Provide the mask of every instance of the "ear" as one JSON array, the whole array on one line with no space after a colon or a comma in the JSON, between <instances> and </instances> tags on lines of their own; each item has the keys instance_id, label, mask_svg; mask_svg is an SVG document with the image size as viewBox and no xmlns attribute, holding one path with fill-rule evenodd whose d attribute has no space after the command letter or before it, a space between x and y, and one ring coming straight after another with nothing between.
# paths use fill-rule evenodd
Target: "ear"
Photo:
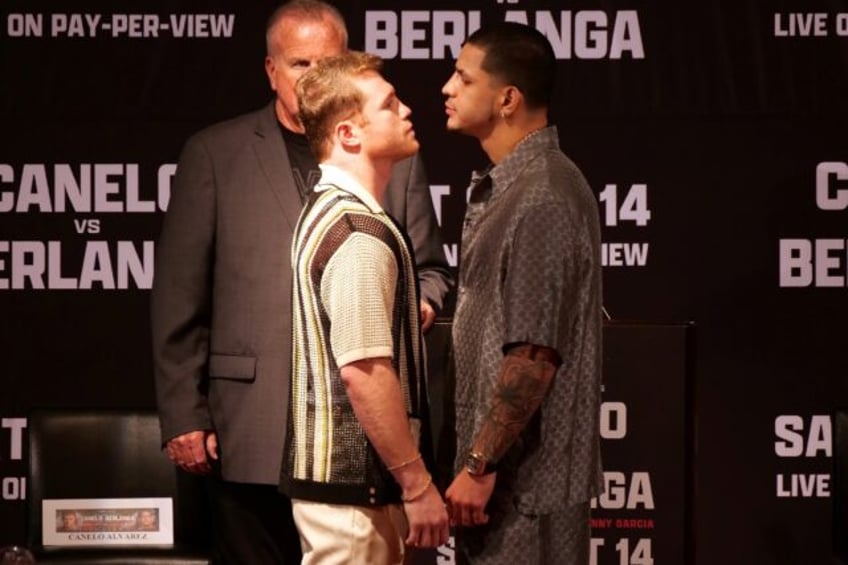
<instances>
[{"instance_id":1,"label":"ear","mask_svg":"<svg viewBox=\"0 0 848 565\"><path fill-rule=\"evenodd\" d=\"M501 95L501 112L507 116L512 115L523 101L523 96L520 90L515 87L510 85L503 88Z\"/></svg>"},{"instance_id":2,"label":"ear","mask_svg":"<svg viewBox=\"0 0 848 565\"><path fill-rule=\"evenodd\" d=\"M337 142L341 147L347 150L356 149L362 144L359 135L359 128L351 119L340 121L336 126L334 134Z\"/></svg>"},{"instance_id":3,"label":"ear","mask_svg":"<svg viewBox=\"0 0 848 565\"><path fill-rule=\"evenodd\" d=\"M276 90L275 85L275 80L274 76L276 69L276 64L274 59L270 56L266 56L264 65L265 67L266 74L268 78L270 86L272 90Z\"/></svg>"}]
</instances>

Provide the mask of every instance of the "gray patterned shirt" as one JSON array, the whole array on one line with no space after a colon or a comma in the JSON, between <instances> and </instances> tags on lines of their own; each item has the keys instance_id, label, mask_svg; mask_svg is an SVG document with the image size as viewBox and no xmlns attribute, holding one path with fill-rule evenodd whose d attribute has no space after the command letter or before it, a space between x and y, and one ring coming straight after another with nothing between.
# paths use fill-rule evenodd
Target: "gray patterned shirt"
<instances>
[{"instance_id":1,"label":"gray patterned shirt","mask_svg":"<svg viewBox=\"0 0 848 565\"><path fill-rule=\"evenodd\" d=\"M528 136L502 162L481 175L473 174L471 196L463 226L458 300L454 319L453 342L456 364L457 469L464 460L490 406L493 389L506 345L523 342L556 349L563 361L541 406L501 462L497 489L511 489L518 509L531 513L549 513L591 499L600 489L599 411L601 371L601 288L600 233L596 200L578 167L559 150L557 128L550 126Z\"/></svg>"}]
</instances>

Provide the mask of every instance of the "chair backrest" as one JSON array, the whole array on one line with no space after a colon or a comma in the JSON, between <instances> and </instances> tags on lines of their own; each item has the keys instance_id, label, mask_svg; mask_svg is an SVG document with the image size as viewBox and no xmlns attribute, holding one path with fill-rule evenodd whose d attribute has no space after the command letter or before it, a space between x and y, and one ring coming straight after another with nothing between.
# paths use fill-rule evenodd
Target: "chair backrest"
<instances>
[{"instance_id":1,"label":"chair backrest","mask_svg":"<svg viewBox=\"0 0 848 565\"><path fill-rule=\"evenodd\" d=\"M28 483L28 547L38 550L43 548L42 527L42 501L51 499L106 498L148 498L169 497L173 499L174 546L208 548L209 538L205 496L201 479L177 471L161 450L159 420L153 410L35 410L28 417L29 462Z\"/></svg>"}]
</instances>

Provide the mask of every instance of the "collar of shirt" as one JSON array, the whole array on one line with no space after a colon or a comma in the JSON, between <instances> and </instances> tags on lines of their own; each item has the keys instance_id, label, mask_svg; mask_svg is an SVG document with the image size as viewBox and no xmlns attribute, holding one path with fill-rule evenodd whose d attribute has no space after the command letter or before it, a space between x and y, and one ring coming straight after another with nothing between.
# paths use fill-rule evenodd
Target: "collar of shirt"
<instances>
[{"instance_id":1,"label":"collar of shirt","mask_svg":"<svg viewBox=\"0 0 848 565\"><path fill-rule=\"evenodd\" d=\"M559 148L559 138L556 126L551 125L531 133L519 142L503 161L486 171L492 180L492 195L496 196L507 189L519 175L528 163L542 151Z\"/></svg>"},{"instance_id":2,"label":"collar of shirt","mask_svg":"<svg viewBox=\"0 0 848 565\"><path fill-rule=\"evenodd\" d=\"M322 175L318 183L315 188L315 191L320 191L327 190L331 185L354 196L369 208L370 211L376 214L383 212L383 208L370 192L367 191L351 174L336 166L328 164L319 164Z\"/></svg>"}]
</instances>

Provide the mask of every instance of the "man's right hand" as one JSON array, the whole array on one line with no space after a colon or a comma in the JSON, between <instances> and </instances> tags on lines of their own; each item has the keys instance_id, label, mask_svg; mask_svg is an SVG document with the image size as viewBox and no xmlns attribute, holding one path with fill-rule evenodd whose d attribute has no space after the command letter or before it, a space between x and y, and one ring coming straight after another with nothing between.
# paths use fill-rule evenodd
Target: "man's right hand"
<instances>
[{"instance_id":1,"label":"man's right hand","mask_svg":"<svg viewBox=\"0 0 848 565\"><path fill-rule=\"evenodd\" d=\"M437 547L446 543L449 536L449 519L443 499L434 485L430 484L422 495L409 502L404 502L404 509L409 525L409 533L405 544L415 547Z\"/></svg>"},{"instance_id":2,"label":"man's right hand","mask_svg":"<svg viewBox=\"0 0 848 565\"><path fill-rule=\"evenodd\" d=\"M197 474L208 474L211 470L210 459L214 460L218 459L217 451L218 447L217 436L215 432L211 431L198 430L177 436L168 441L166 447L167 455L172 462L187 472Z\"/></svg>"}]
</instances>

